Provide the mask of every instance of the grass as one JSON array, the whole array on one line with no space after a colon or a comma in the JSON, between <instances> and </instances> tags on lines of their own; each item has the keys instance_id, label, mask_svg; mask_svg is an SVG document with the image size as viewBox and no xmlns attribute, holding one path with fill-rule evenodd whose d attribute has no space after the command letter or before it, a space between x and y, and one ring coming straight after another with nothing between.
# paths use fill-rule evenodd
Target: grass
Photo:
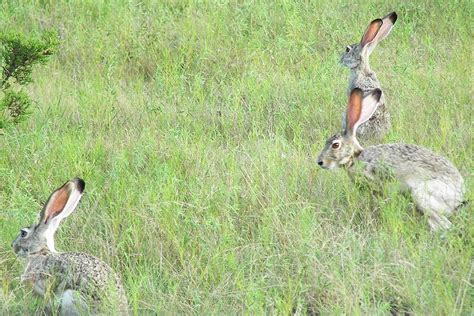
<instances>
[{"instance_id":1,"label":"grass","mask_svg":"<svg viewBox=\"0 0 474 316\"><path fill-rule=\"evenodd\" d=\"M335 0L303 2L212 2L197 4L190 1L128 1L66 1L1 2L0 19L2 29L13 28L27 35L57 29L62 39L60 51L46 66L36 71L30 93L38 103L29 119L0 136L0 311L4 314L30 314L42 303L19 278L23 267L9 246L20 228L31 223L52 190L76 175L86 179L86 193L77 211L64 222L57 235L57 249L92 253L111 265L123 279L133 313L240 314L379 314L407 310L420 314L466 315L473 312L472 288L474 224L471 204L452 217L454 227L443 237L430 233L425 219L415 212L411 200L395 194L377 197L353 187L343 170L331 172L317 168L315 160L327 137L339 129L340 117L347 101L348 71L337 63L345 46L359 40L368 22L395 9L400 17L391 35L372 53L371 64L383 85L394 126L385 141L416 143L448 156L466 178L467 198L473 200L472 59L471 1L396 1L390 6L377 1L358 1L357 5Z\"/></svg>"}]
</instances>

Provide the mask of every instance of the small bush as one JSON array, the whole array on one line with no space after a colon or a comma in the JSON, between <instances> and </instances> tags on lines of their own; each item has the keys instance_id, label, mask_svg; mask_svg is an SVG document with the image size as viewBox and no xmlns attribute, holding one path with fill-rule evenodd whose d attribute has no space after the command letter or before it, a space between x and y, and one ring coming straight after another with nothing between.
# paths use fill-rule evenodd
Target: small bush
<instances>
[{"instance_id":1,"label":"small bush","mask_svg":"<svg viewBox=\"0 0 474 316\"><path fill-rule=\"evenodd\" d=\"M26 85L32 82L32 73L33 67L37 64L45 64L51 55L56 52L59 42L57 34L53 32L48 32L39 38L37 37L28 38L22 35L13 33L5 33L0 35L0 64L1 68L0 89L0 131L11 125L22 121L29 113L29 109L32 103L31 99L24 89Z\"/></svg>"}]
</instances>

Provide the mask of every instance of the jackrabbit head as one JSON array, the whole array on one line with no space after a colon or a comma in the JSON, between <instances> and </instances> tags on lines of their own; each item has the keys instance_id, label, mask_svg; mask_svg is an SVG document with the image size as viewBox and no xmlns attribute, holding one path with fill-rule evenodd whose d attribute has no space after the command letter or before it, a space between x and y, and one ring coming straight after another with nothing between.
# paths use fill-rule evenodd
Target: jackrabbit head
<instances>
[{"instance_id":1,"label":"jackrabbit head","mask_svg":"<svg viewBox=\"0 0 474 316\"><path fill-rule=\"evenodd\" d=\"M37 254L44 251L56 252L54 244L54 235L61 221L75 210L82 196L85 187L85 183L82 179L76 178L68 182L52 193L45 205L40 213L40 218L39 223L21 229L19 234L12 244L14 251L18 256L25 257Z\"/></svg>"},{"instance_id":2,"label":"jackrabbit head","mask_svg":"<svg viewBox=\"0 0 474 316\"><path fill-rule=\"evenodd\" d=\"M361 39L360 43L353 44L346 47L345 51L341 57L340 63L352 69L362 66L368 63L368 58L371 53L378 43L388 36L397 19L397 13L392 12L381 19L375 19L370 23Z\"/></svg>"},{"instance_id":3,"label":"jackrabbit head","mask_svg":"<svg viewBox=\"0 0 474 316\"><path fill-rule=\"evenodd\" d=\"M334 135L327 140L324 148L317 159L318 165L326 169L331 169L349 164L350 165L353 160L363 149L357 140L356 136L357 128L369 119L376 110L383 91L379 89L373 89L365 98L361 89L356 88L351 91L349 98L346 116L346 121L344 125L344 131Z\"/></svg>"}]
</instances>

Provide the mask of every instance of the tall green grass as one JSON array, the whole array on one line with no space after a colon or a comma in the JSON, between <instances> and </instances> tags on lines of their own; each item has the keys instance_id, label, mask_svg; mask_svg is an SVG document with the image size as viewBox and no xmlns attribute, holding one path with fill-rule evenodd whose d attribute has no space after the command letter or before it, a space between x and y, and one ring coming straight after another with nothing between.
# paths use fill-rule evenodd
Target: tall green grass
<instances>
[{"instance_id":1,"label":"tall green grass","mask_svg":"<svg viewBox=\"0 0 474 316\"><path fill-rule=\"evenodd\" d=\"M395 9L400 17L391 35L372 53L371 64L383 86L394 125L386 141L417 143L448 156L466 178L467 198L472 200L473 140L472 2L468 1L395 1L391 6L378 1L359 1L353 4L335 1L270 2L114 1L5 1L0 4L0 27L31 34L57 29L62 40L59 54L34 74L36 81L30 91L37 104L30 119L0 136L0 312L6 314L32 313L42 303L19 278L23 267L9 246L20 228L31 223L51 191L75 175L86 179L86 192L77 211L63 223L57 235L57 249L92 253L110 264L122 277L133 313L280 314L381 314L407 310L419 314L469 314L473 312L472 288L474 224L471 204L452 217L453 227L445 236L430 233L426 222L407 197L393 194L377 197L353 187L343 170L332 172L319 169L314 161L327 136L339 129L341 113L347 101L348 71L337 63L345 46L358 41L369 21Z\"/></svg>"}]
</instances>

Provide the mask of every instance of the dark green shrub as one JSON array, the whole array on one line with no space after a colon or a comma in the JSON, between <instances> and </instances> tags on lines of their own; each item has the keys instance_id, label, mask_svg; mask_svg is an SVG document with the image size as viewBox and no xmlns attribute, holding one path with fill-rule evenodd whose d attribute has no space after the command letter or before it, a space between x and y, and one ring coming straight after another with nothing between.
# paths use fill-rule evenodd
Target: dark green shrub
<instances>
[{"instance_id":1,"label":"dark green shrub","mask_svg":"<svg viewBox=\"0 0 474 316\"><path fill-rule=\"evenodd\" d=\"M8 33L0 34L0 65L1 69L0 88L0 131L5 128L22 120L29 114L29 109L32 103L31 99L24 89L26 85L32 82L32 72L35 65L46 63L49 57L56 52L59 43L58 36L52 32L48 32L40 37L34 37L28 38L22 35L14 33Z\"/></svg>"}]
</instances>

